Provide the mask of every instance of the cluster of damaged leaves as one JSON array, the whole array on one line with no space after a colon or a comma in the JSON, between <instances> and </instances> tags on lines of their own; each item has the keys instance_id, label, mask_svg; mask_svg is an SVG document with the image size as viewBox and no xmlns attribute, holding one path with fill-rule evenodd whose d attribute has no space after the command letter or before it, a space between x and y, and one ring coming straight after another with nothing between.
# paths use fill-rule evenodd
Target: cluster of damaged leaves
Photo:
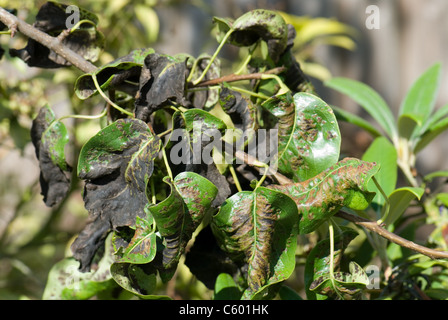
<instances>
[{"instance_id":1,"label":"cluster of damaged leaves","mask_svg":"<svg viewBox=\"0 0 448 320\"><path fill-rule=\"evenodd\" d=\"M208 211L218 212L212 219L211 227L201 231L185 262L199 279L212 288L217 275L222 272L232 273L245 270L248 286L244 298L254 298L260 290L285 280L293 270L297 234L310 232L344 205L358 208L367 204L358 199L369 201L373 195L364 188L376 169L373 165L363 165L358 159L349 159L338 163L340 136L336 120L330 107L320 99L303 91L313 92L313 88L302 72L290 49L293 45L295 30L276 13L265 10L254 10L235 20L215 18L219 40L238 46L251 46L261 42L266 44L267 52L254 55L247 65L251 72L263 72L278 67L284 68L279 77L291 92L275 96L279 89L277 80L270 78L251 80L250 90L259 96L250 100L225 85L197 91L202 81L220 78L221 72L219 60L206 55L195 58L186 54L171 56L157 53L152 49L139 49L78 78L75 84L75 92L80 99L86 99L104 91L120 91L131 97L121 105L131 116L119 112L111 113L110 124L95 135L82 147L77 166L77 176L85 182L83 196L89 218L86 226L72 245L73 256L80 262L82 271L89 271L94 258L112 229L119 262L132 263L137 259L144 273L159 272L163 280L170 280L191 236ZM279 130L278 170L292 180L289 186L259 187L252 191L238 191L233 177L220 170L215 164L196 164L192 161L176 165L160 161L160 152L170 148L169 144L164 146L156 133L169 128L166 124L158 131L160 110L171 117L173 129L186 128L186 140L192 142L191 127L193 121L200 121L204 129L210 128L222 130L226 127L222 120L209 113L218 104L230 117L235 127L243 131L271 125L272 116ZM69 137L65 128L48 107L43 107L34 121L31 133L40 164L42 193L47 206L57 206L67 195L71 183L67 175L72 168L65 162L64 149ZM251 180L256 177L251 169L242 164L238 174L245 190L252 190ZM62 5L49 2L46 6L63 14ZM52 16L42 14L39 23L45 25ZM306 136L303 127L314 129L313 135ZM259 99L261 95L272 98L264 102ZM26 55L34 54L28 47ZM320 160L313 150L319 150ZM27 58L28 64L37 59ZM160 193L164 199L156 199Z\"/></svg>"}]
</instances>

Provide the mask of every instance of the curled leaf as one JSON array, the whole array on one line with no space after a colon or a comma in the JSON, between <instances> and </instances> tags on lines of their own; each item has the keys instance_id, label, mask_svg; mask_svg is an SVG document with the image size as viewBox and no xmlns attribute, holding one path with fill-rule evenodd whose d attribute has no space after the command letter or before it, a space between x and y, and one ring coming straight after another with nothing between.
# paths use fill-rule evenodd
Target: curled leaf
<instances>
[{"instance_id":1,"label":"curled leaf","mask_svg":"<svg viewBox=\"0 0 448 320\"><path fill-rule=\"evenodd\" d=\"M147 182L153 171L153 160L157 156L160 146L160 140L152 134L146 123L136 119L119 119L99 132L84 145L79 156L78 169L78 176L85 181L84 192L83 196L86 208L89 212L89 220L86 226L72 245L72 249L75 258L81 262L81 270L88 270L94 253L104 240L105 235L112 229L119 227L133 225L137 216L144 217L145 213L144 209L147 203L146 192Z\"/></svg>"},{"instance_id":2,"label":"curled leaf","mask_svg":"<svg viewBox=\"0 0 448 320\"><path fill-rule=\"evenodd\" d=\"M66 143L68 142L68 133L63 123L55 120L55 116L52 110L47 106L40 109L38 115L33 121L31 132L31 137L35 150L35 154L39 161L40 173L40 178L41 192L44 197L45 204L50 207L57 205L65 198L68 193L70 186L70 181L64 171L71 171L70 166L66 163L64 151Z\"/></svg>"},{"instance_id":3,"label":"curled leaf","mask_svg":"<svg viewBox=\"0 0 448 320\"><path fill-rule=\"evenodd\" d=\"M366 209L376 193L367 191L367 185L372 176L380 169L375 163L371 163L352 158L346 158L313 178L302 182L285 185L273 185L268 188L280 191L291 197L296 202L301 219L299 225L299 232L303 234L312 232L325 221L340 210L344 206L357 210L362 210Z\"/></svg>"}]
</instances>

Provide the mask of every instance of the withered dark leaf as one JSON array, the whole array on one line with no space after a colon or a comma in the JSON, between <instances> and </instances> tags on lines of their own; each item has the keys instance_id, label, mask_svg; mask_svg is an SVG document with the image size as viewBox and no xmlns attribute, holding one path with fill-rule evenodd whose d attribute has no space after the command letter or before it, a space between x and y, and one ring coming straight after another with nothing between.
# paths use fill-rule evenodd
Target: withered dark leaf
<instances>
[{"instance_id":1,"label":"withered dark leaf","mask_svg":"<svg viewBox=\"0 0 448 320\"><path fill-rule=\"evenodd\" d=\"M70 33L62 40L62 44L67 47L76 52L84 58L92 62L96 61L104 45L104 35L100 32L91 23L85 23L77 29ZM43 45L33 39L29 39L25 48L17 50L15 49L10 49L10 53L12 57L18 57L24 61L30 66L46 68L55 68L72 65L70 63ZM66 12L68 5L50 1L42 5L36 17L36 22L32 25L37 29L50 35L56 37L63 31L67 29L66 22L71 19L71 11ZM78 7L80 20L88 20L97 25L99 19L92 13Z\"/></svg>"},{"instance_id":2,"label":"withered dark leaf","mask_svg":"<svg viewBox=\"0 0 448 320\"><path fill-rule=\"evenodd\" d=\"M39 161L41 194L43 195L45 204L50 207L57 205L65 198L70 188L70 180L65 174L64 170L68 171L72 170L64 161L62 169L61 164L53 160L49 144L44 144L42 140L44 133L55 119L53 111L48 107L44 107L39 110L38 116L33 121L31 131L31 139L35 149L35 154Z\"/></svg>"},{"instance_id":3,"label":"withered dark leaf","mask_svg":"<svg viewBox=\"0 0 448 320\"><path fill-rule=\"evenodd\" d=\"M86 182L83 195L86 208L89 212L89 220L85 228L72 245L72 250L75 258L81 262L81 270L85 271L89 270L91 260L96 250L103 240L108 231L121 227L133 225L137 216L144 217L144 209L148 201L146 197L146 188L148 180L153 171L153 159L157 156L160 146L160 140L155 136L144 122L136 119L120 119L103 129L86 143L81 150L78 166L78 176Z\"/></svg>"},{"instance_id":4,"label":"withered dark leaf","mask_svg":"<svg viewBox=\"0 0 448 320\"><path fill-rule=\"evenodd\" d=\"M182 57L178 58L160 54L154 53L148 55L145 59L140 78L140 85L135 104L135 114L137 119L147 122L151 114L155 111L165 106L169 101L173 101L183 105L189 105L184 95L185 84L187 73L187 61L186 57Z\"/></svg>"}]
</instances>

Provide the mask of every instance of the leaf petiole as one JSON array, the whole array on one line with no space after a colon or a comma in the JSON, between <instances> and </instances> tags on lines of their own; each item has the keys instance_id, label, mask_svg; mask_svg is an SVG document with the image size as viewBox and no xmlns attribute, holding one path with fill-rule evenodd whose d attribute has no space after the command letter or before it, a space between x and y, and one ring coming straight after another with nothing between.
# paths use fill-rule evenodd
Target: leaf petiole
<instances>
[{"instance_id":1,"label":"leaf petiole","mask_svg":"<svg viewBox=\"0 0 448 320\"><path fill-rule=\"evenodd\" d=\"M377 221L378 225L380 225L386 220L390 210L390 202L388 196L387 196L375 177L373 176L372 175L372 179L378 189L384 198L385 200L385 205L382 209L381 218Z\"/></svg>"}]
</instances>

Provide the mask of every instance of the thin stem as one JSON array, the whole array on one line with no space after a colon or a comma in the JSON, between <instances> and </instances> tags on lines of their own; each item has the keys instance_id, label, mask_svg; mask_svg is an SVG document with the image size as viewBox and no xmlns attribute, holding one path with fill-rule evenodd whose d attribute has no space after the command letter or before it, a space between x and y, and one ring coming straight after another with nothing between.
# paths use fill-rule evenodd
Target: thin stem
<instances>
[{"instance_id":1,"label":"thin stem","mask_svg":"<svg viewBox=\"0 0 448 320\"><path fill-rule=\"evenodd\" d=\"M232 164L231 166L230 164L229 169L232 176L236 187L239 192L243 191L239 182L239 180L237 176L236 172Z\"/></svg>"},{"instance_id":2,"label":"thin stem","mask_svg":"<svg viewBox=\"0 0 448 320\"><path fill-rule=\"evenodd\" d=\"M373 175L372 179L378 189L384 198L385 200L385 204L387 204L383 207L381 217L377 222L379 225L383 223L386 219L389 213L390 206L390 202L388 196L387 196L375 177Z\"/></svg>"},{"instance_id":3,"label":"thin stem","mask_svg":"<svg viewBox=\"0 0 448 320\"><path fill-rule=\"evenodd\" d=\"M100 114L94 115L76 115L78 114L72 115L66 115L61 117L56 121L61 121L68 118L82 119L89 120L93 120L101 118L107 115L107 108L105 108Z\"/></svg>"},{"instance_id":4,"label":"thin stem","mask_svg":"<svg viewBox=\"0 0 448 320\"><path fill-rule=\"evenodd\" d=\"M278 93L277 93L278 95L286 93L290 91L290 90L285 84L277 75L273 74L263 74L261 77L261 79L275 79L279 85L280 87L280 89Z\"/></svg>"},{"instance_id":5,"label":"thin stem","mask_svg":"<svg viewBox=\"0 0 448 320\"><path fill-rule=\"evenodd\" d=\"M239 87L233 86L229 86L231 90L233 90L242 93L250 95L261 99L266 100L270 98L270 97L260 93L258 93L248 90Z\"/></svg>"},{"instance_id":6,"label":"thin stem","mask_svg":"<svg viewBox=\"0 0 448 320\"><path fill-rule=\"evenodd\" d=\"M168 160L165 149L163 146L162 150L162 154L165 166L166 166L166 168L168 175L171 179L172 181L173 179L173 175L171 169L169 165Z\"/></svg>"},{"instance_id":7,"label":"thin stem","mask_svg":"<svg viewBox=\"0 0 448 320\"><path fill-rule=\"evenodd\" d=\"M330 249L330 267L329 265L330 280L335 291L338 296L342 299L343 299L338 290L335 283L334 270L334 228L332 220L330 219L328 223L329 223L329 229Z\"/></svg>"},{"instance_id":8,"label":"thin stem","mask_svg":"<svg viewBox=\"0 0 448 320\"><path fill-rule=\"evenodd\" d=\"M82 24L87 23L93 25L95 28L96 26L96 24L92 21L84 19L85 20L81 20L77 23L70 29L70 33L71 33L77 30Z\"/></svg>"},{"instance_id":9,"label":"thin stem","mask_svg":"<svg viewBox=\"0 0 448 320\"><path fill-rule=\"evenodd\" d=\"M215 52L211 58L208 64L204 70L199 78L194 81L193 82L194 85L196 85L201 82L210 68L214 61L218 55L220 51L226 42L228 38L229 38L233 31L233 29L230 29L226 34L219 45Z\"/></svg>"},{"instance_id":10,"label":"thin stem","mask_svg":"<svg viewBox=\"0 0 448 320\"><path fill-rule=\"evenodd\" d=\"M92 79L96 88L100 94L110 105L124 114L125 114L131 117L134 117L133 113L130 112L122 108L114 103L102 90L99 85L95 74L93 73L92 74L91 73Z\"/></svg>"},{"instance_id":11,"label":"thin stem","mask_svg":"<svg viewBox=\"0 0 448 320\"><path fill-rule=\"evenodd\" d=\"M150 184L152 199L152 204L156 205L156 198L155 189L154 180L152 179L150 179Z\"/></svg>"}]
</instances>

